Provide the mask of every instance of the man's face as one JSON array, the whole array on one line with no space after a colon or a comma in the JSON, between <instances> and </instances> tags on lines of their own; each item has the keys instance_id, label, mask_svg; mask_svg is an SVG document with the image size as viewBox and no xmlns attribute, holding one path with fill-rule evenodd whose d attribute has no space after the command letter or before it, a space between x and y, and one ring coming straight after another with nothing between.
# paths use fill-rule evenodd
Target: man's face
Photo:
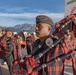
<instances>
[{"instance_id":1,"label":"man's face","mask_svg":"<svg viewBox=\"0 0 76 75\"><path fill-rule=\"evenodd\" d=\"M2 31L1 34L4 35L5 33L5 31Z\"/></svg>"},{"instance_id":2,"label":"man's face","mask_svg":"<svg viewBox=\"0 0 76 75\"><path fill-rule=\"evenodd\" d=\"M6 33L6 37L9 37L7 38L12 37L13 33L11 31L7 31Z\"/></svg>"},{"instance_id":3,"label":"man's face","mask_svg":"<svg viewBox=\"0 0 76 75\"><path fill-rule=\"evenodd\" d=\"M41 24L37 24L35 30L37 36L40 37L45 37L49 35L50 34L51 26L49 28L49 25L45 23L39 23Z\"/></svg>"}]
</instances>

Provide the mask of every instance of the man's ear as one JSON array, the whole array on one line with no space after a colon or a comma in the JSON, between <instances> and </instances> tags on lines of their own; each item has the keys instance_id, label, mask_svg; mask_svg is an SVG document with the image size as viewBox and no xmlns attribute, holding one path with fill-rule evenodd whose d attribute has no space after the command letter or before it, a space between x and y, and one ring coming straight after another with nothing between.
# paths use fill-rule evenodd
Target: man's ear
<instances>
[{"instance_id":1,"label":"man's ear","mask_svg":"<svg viewBox=\"0 0 76 75\"><path fill-rule=\"evenodd\" d=\"M49 26L48 29L51 30L52 28L53 27Z\"/></svg>"}]
</instances>

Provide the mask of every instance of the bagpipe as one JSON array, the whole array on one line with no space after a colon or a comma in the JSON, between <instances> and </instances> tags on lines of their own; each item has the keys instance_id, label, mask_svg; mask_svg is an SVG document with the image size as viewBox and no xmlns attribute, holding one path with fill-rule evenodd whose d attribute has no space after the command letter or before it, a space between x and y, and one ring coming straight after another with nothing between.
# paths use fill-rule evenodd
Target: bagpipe
<instances>
[{"instance_id":1,"label":"bagpipe","mask_svg":"<svg viewBox=\"0 0 76 75\"><path fill-rule=\"evenodd\" d=\"M43 68L48 66L49 65L54 63L58 60L59 61L64 59L70 56L71 56L72 50L71 50L65 54L63 54L47 62L42 64L42 65L37 66L37 63L36 62L42 57L43 57L44 54L48 52L48 51L54 47L59 43L61 42L61 39L62 41L65 37L64 36L65 34L69 36L71 31L72 32L74 33L74 37L76 35L75 32L76 34L75 29L76 25L75 27L76 23L75 18L76 18L76 14L72 14L70 15L69 15L63 19L56 23L55 27L55 31L52 32L51 37L57 38L56 41L54 41L49 37L48 37L35 48L30 55L25 56L24 61L25 62L20 62L20 60L18 60L14 61L13 68L12 66L13 73L17 73L22 74L26 73L30 75L36 75L37 75L37 71ZM35 57L34 55L39 49L43 47L44 43L48 48L43 51L37 55ZM19 69L16 69L16 67L19 63ZM36 74L35 73L36 71Z\"/></svg>"}]
</instances>

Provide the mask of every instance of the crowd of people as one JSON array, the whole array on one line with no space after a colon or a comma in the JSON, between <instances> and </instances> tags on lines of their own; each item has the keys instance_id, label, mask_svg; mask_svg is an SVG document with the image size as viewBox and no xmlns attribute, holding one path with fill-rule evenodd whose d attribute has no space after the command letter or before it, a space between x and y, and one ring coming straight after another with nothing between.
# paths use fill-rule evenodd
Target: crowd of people
<instances>
[{"instance_id":1,"label":"crowd of people","mask_svg":"<svg viewBox=\"0 0 76 75\"><path fill-rule=\"evenodd\" d=\"M57 38L55 37L51 37L50 34L51 31L54 25L54 24L53 20L49 17L44 15L38 15L36 18L36 24L35 31L37 37L38 37L37 39L33 33L27 33L27 36L24 35L24 31L20 31L20 33L16 34L13 33L13 31L7 28L8 29L3 29L1 33L3 35L0 38L0 58L4 60L5 61L1 63L3 64L5 62L7 63L10 75L13 75L12 70L12 66L14 61L19 59L22 63L24 61L24 57L31 54L32 51L41 43L45 41L47 37L50 37L53 41L53 42L57 40ZM59 43L54 47L52 48L41 57L36 63L39 65L40 65L53 59L64 53L66 53L71 50L73 50L73 54L72 52L71 57L69 57L63 60L57 61L51 65L46 66L48 67L43 68L36 73L36 75L64 75L64 66L65 68L64 64L66 61L67 65L69 61L69 63L72 62L73 74L74 75L76 75L76 45L75 43L76 39L73 34L74 33L70 32L70 37L67 35L63 36L66 37ZM48 47L45 43L42 47L33 54L35 57L40 53L48 48ZM18 75L20 74L15 74ZM1 73L0 75L2 75ZM32 75L31 73L30 75Z\"/></svg>"},{"instance_id":2,"label":"crowd of people","mask_svg":"<svg viewBox=\"0 0 76 75\"><path fill-rule=\"evenodd\" d=\"M1 63L2 65L7 64L9 69L10 75L14 75L12 73L12 62L15 60L20 59L22 61L24 57L28 54L30 54L32 50L32 46L35 40L35 35L32 33L27 33L27 37L26 38L23 31L19 31L21 32L18 34L14 34L13 31L8 28L6 29L2 29L1 33L2 35L0 38L0 59L1 59L5 60Z\"/></svg>"}]
</instances>

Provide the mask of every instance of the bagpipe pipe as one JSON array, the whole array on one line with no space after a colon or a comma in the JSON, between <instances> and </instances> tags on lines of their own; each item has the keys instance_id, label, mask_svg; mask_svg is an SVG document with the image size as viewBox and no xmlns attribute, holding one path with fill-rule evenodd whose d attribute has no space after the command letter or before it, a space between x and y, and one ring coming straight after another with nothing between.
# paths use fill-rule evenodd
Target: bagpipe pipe
<instances>
[{"instance_id":1,"label":"bagpipe pipe","mask_svg":"<svg viewBox=\"0 0 76 75\"><path fill-rule=\"evenodd\" d=\"M20 62L20 60L18 60L14 61L13 68L12 66L13 73L17 73L22 74L26 73L32 75L33 75L33 70L37 71L43 68L43 67L47 67L49 65L54 63L58 60L59 61L64 59L69 56L71 56L71 54L73 50L70 50L68 53L64 54L63 54L47 62L42 64L42 65L37 66L37 63L36 62L42 57L43 57L44 54L48 52L48 51L54 47L59 43L61 42L61 39L62 41L65 37L64 36L65 34L70 35L70 32L72 32L74 28L72 28L72 23L71 25L72 21L74 25L76 25L75 18L76 18L76 14L73 14L69 15L63 19L61 20L57 23L56 23L55 27L55 31L53 31L53 34L52 32L51 37L53 37L57 38L56 41L52 42L54 41L49 37L47 38L34 49L30 55L25 56L24 61L25 62ZM42 51L42 52L35 56L34 55L39 49L43 47L44 43L47 47L48 45L48 48ZM16 67L19 63L19 69L16 69Z\"/></svg>"}]
</instances>

